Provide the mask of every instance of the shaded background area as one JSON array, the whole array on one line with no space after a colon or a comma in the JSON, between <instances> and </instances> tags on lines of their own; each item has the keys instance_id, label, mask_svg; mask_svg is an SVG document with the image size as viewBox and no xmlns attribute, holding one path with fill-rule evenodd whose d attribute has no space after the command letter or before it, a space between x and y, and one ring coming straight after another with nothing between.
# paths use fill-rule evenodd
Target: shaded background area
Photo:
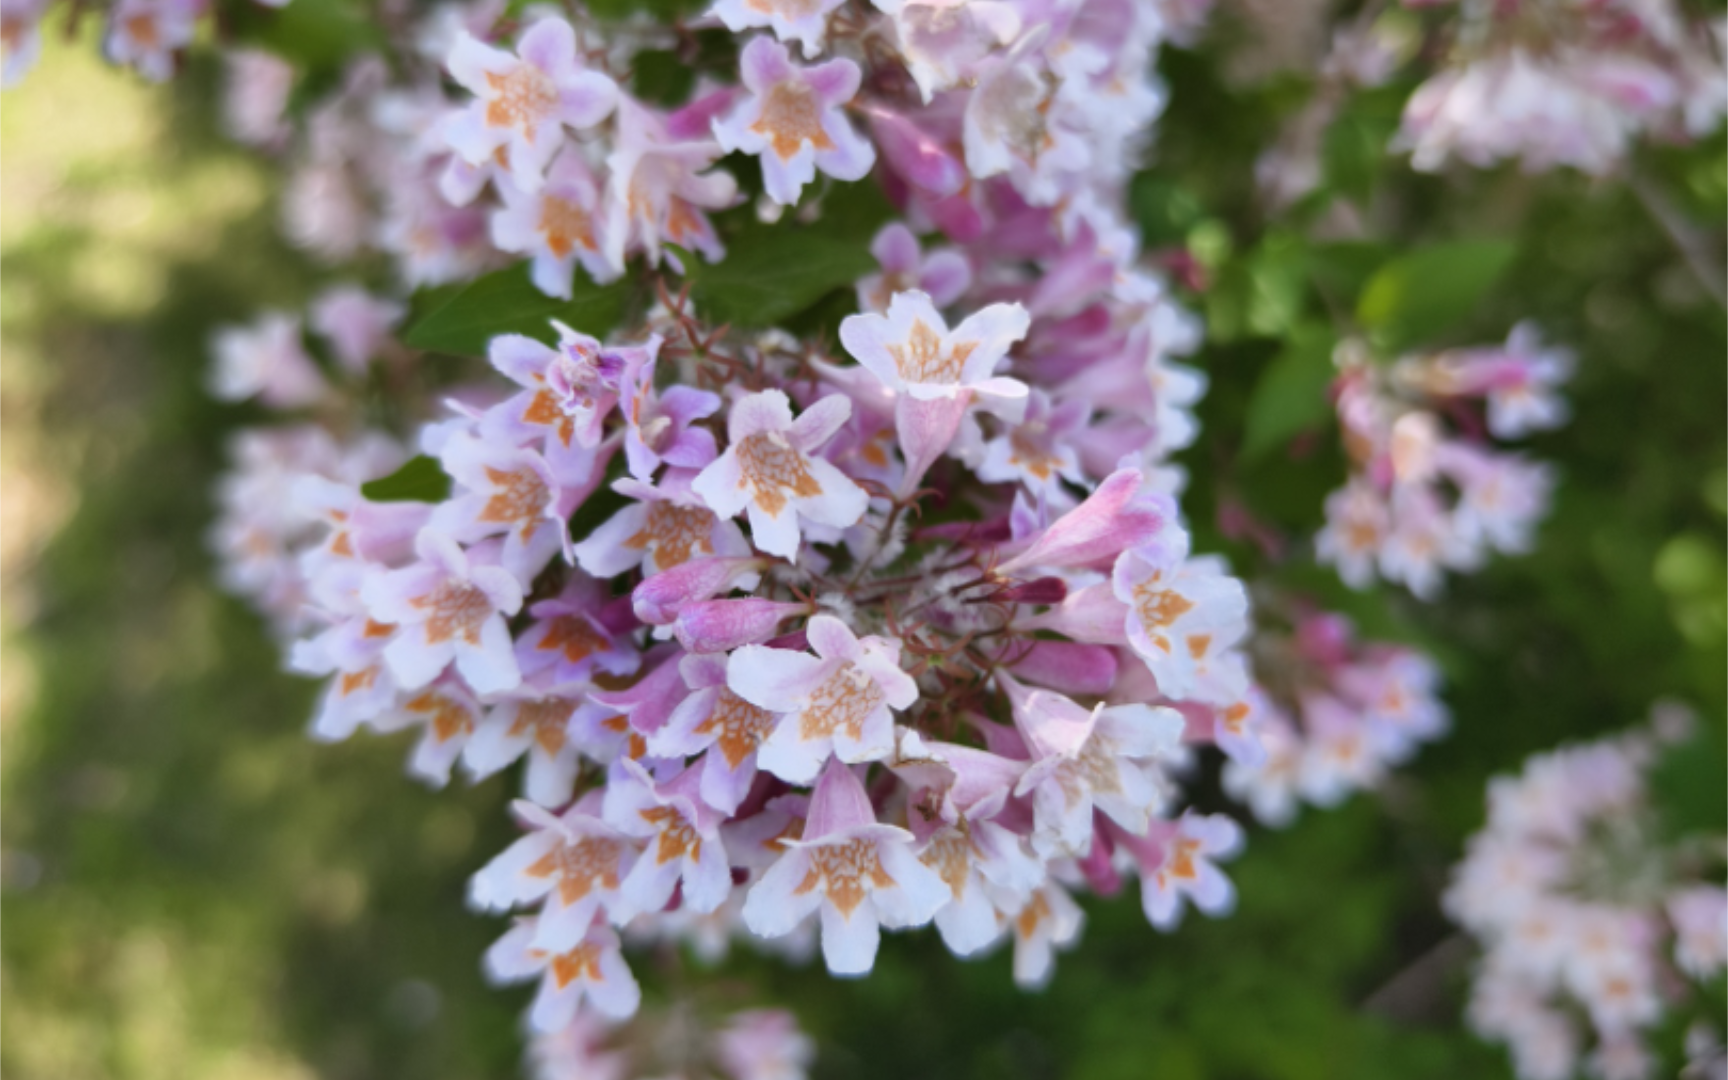
<instances>
[{"instance_id":1,"label":"shaded background area","mask_svg":"<svg viewBox=\"0 0 1728 1080\"><path fill-rule=\"evenodd\" d=\"M303 737L313 686L280 673L276 646L242 605L216 591L203 539L226 436L250 415L209 401L201 389L210 327L305 302L317 276L276 238L271 168L222 143L210 126L218 80L206 63L170 89L147 88L50 35L43 63L0 114L4 461L3 938L0 977L8 1011L0 1067L12 1079L508 1077L519 1073L518 1014L529 992L485 987L478 956L506 924L463 909L464 878L504 844L514 776L433 793L402 776L403 743L369 737L327 748ZM856 984L740 954L717 983L673 955L639 958L650 995L689 985L707 1001L788 1003L821 1042L820 1075L833 1077L1324 1078L1506 1076L1502 1055L1465 1032L1459 1015L1468 954L1437 910L1446 872L1482 816L1482 784L1534 751L1636 722L1659 696L1689 702L1716 732L1724 715L1724 320L1623 185L1502 173L1401 183L1371 195L1403 239L1515 234L1520 252L1510 277L1475 319L1483 342L1527 316L1581 352L1573 425L1533 445L1563 471L1561 494L1536 556L1498 562L1427 607L1396 596L1357 602L1317 577L1317 587L1435 650L1446 667L1456 730L1376 796L1305 816L1286 832L1256 831L1231 871L1243 900L1234 917L1153 933L1132 894L1089 903L1087 935L1042 995L1014 990L1006 955L960 964L927 931L888 937L875 974ZM1255 211L1248 179L1290 96L1276 79L1227 87L1212 56L1171 57L1173 96L1155 172L1136 188L1136 206L1154 244L1220 240L1215 291L1194 301L1220 331L1199 359L1213 380L1189 504L1202 544L1251 568L1254 556L1210 533L1213 492L1239 492L1272 523L1295 534L1318 526L1320 498L1342 475L1333 457L1234 459L1248 392L1278 346L1255 331L1257 307L1290 302L1276 234ZM1720 232L1725 168L1720 143L1644 163L1705 227ZM1720 808L1722 758L1711 750L1686 790ZM1355 123L1384 123L1371 100Z\"/></svg>"}]
</instances>

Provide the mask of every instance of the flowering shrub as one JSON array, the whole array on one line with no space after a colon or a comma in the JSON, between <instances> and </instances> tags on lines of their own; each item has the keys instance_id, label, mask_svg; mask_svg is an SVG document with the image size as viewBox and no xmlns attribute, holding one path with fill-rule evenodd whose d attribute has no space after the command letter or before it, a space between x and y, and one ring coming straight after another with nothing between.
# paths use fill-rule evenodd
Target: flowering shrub
<instances>
[{"instance_id":1,"label":"flowering shrub","mask_svg":"<svg viewBox=\"0 0 1728 1080\"><path fill-rule=\"evenodd\" d=\"M1312 200L1325 173L1348 171L1324 140L1351 98L1388 85L1422 31L1445 48L1382 143L1426 171L1453 159L1612 173L1640 136L1699 137L1715 128L1721 59L1700 30L1663 5L1528 3L1362 14L1338 27L1310 98L1259 161L1263 204L1286 223L1214 280L1203 231L1153 251L1139 228L1155 122L1167 104L1155 64L1202 33L1204 3L717 3L709 13L513 8L484 1L391 15L375 50L303 79L287 17L237 13L224 108L229 134L283 162L283 229L295 245L344 271L300 316L278 310L214 335L211 394L281 415L237 437L213 535L224 582L269 618L295 671L324 680L314 737L412 731L408 771L436 787L520 767L519 836L472 876L472 906L514 918L484 959L492 979L533 983L531 1068L546 1076L711 1071L741 1079L801 1075L812 1046L783 1012L715 1016L643 998L631 956L676 945L716 958L737 939L857 977L873 970L882 931L930 925L957 957L1011 948L1016 983L1040 988L1082 932L1082 895L1113 896L1132 875L1148 922L1172 931L1188 906L1221 917L1237 896L1223 869L1245 838L1209 781L1269 825L1375 786L1448 728L1440 665L1414 643L1357 632L1344 595L1301 569L1325 563L1356 590L1383 578L1431 600L1451 574L1532 549L1558 474L1496 445L1563 425L1572 354L1521 321L1502 347L1448 345L1513 255L1505 242L1462 240L1383 252L1367 239L1371 189L1324 221ZM1303 456L1335 415L1346 460L1311 541L1227 490L1188 490L1207 378L1191 361L1208 336L1222 348L1254 336L1280 343L1246 401L1240 457ZM121 0L108 16L107 54L155 80L194 39L202 5ZM29 65L41 9L7 12L7 79ZM1197 496L1217 523L1185 516Z\"/></svg>"}]
</instances>

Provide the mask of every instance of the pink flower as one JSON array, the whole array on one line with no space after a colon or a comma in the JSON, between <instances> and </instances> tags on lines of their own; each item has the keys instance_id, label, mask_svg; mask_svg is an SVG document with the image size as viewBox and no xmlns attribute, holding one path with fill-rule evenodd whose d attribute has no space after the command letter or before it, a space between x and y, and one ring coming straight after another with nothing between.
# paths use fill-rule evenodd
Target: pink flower
<instances>
[{"instance_id":1,"label":"pink flower","mask_svg":"<svg viewBox=\"0 0 1728 1080\"><path fill-rule=\"evenodd\" d=\"M745 576L756 563L744 563L754 552L738 526L726 517L717 516L692 489L690 470L668 469L656 487L627 477L614 483L614 489L635 499L573 548L578 563L593 576L605 579L639 566L648 578L695 561L704 561L708 569L719 565L705 562L713 557L736 560L707 587L714 590L701 595L666 593L664 585L653 595L665 597L660 603L674 602L680 595L705 600L734 581L755 580ZM644 621L660 624L672 622L675 613L663 619L644 613Z\"/></svg>"},{"instance_id":2,"label":"pink flower","mask_svg":"<svg viewBox=\"0 0 1728 1080\"><path fill-rule=\"evenodd\" d=\"M621 102L616 146L605 162L609 176L606 228L607 256L612 265L623 267L628 249L644 250L651 266L660 264L662 244L674 244L718 262L725 250L705 212L729 207L737 198L736 182L729 172L710 168L724 152L715 140L669 131L668 120L627 98Z\"/></svg>"},{"instance_id":3,"label":"pink flower","mask_svg":"<svg viewBox=\"0 0 1728 1080\"><path fill-rule=\"evenodd\" d=\"M390 339L390 332L404 316L406 308L400 303L375 297L362 288L350 285L339 285L326 290L315 299L310 308L310 324L313 331L328 341L338 363L351 374L363 374L368 364Z\"/></svg>"},{"instance_id":4,"label":"pink flower","mask_svg":"<svg viewBox=\"0 0 1728 1080\"><path fill-rule=\"evenodd\" d=\"M837 59L807 68L791 63L785 46L767 37L752 38L740 56L740 78L750 95L724 118L713 121L714 136L726 151L741 151L761 158L765 191L781 205L795 204L803 187L814 180L817 169L839 180L856 181L868 173L876 158L872 144L860 137L839 110L857 94L861 76L858 66L849 59Z\"/></svg>"},{"instance_id":5,"label":"pink flower","mask_svg":"<svg viewBox=\"0 0 1728 1080\"><path fill-rule=\"evenodd\" d=\"M579 743L572 737L574 717L585 703L582 685L546 688L524 683L518 688L496 694L463 752L464 764L476 781L497 773L527 755L523 789L527 798L544 807L559 807L570 801L580 764Z\"/></svg>"},{"instance_id":6,"label":"pink flower","mask_svg":"<svg viewBox=\"0 0 1728 1080\"><path fill-rule=\"evenodd\" d=\"M911 851L912 834L896 827L878 824L863 785L837 758L829 762L813 794L802 840L783 840L786 851L750 890L742 914L753 933L771 938L788 934L809 915L820 911L823 953L831 974L858 975L871 970L879 944L880 926L901 927L925 924L951 895L937 874L922 864Z\"/></svg>"},{"instance_id":7,"label":"pink flower","mask_svg":"<svg viewBox=\"0 0 1728 1080\"><path fill-rule=\"evenodd\" d=\"M535 23L522 35L515 55L487 46L463 30L451 50L446 64L452 77L478 99L446 121L443 131L451 147L469 163L479 165L504 150L511 179L522 192L538 192L547 166L563 142L565 127L578 130L593 127L612 113L619 93L611 78L582 68L574 32L568 21L550 16Z\"/></svg>"},{"instance_id":8,"label":"pink flower","mask_svg":"<svg viewBox=\"0 0 1728 1080\"><path fill-rule=\"evenodd\" d=\"M709 12L710 17L717 18L735 33L750 29L769 27L780 42L799 41L806 60L821 54L830 13L844 0L716 0Z\"/></svg>"},{"instance_id":9,"label":"pink flower","mask_svg":"<svg viewBox=\"0 0 1728 1080\"><path fill-rule=\"evenodd\" d=\"M803 603L774 601L759 596L733 599L706 600L688 604L681 608L673 625L674 634L681 645L691 653L723 653L747 645L763 642L774 636L780 624L786 620L810 612L810 605Z\"/></svg>"},{"instance_id":10,"label":"pink flower","mask_svg":"<svg viewBox=\"0 0 1728 1080\"><path fill-rule=\"evenodd\" d=\"M787 396L777 389L746 396L733 405L728 421L729 447L691 482L691 489L721 518L731 518L747 510L755 548L795 562L801 545L800 519L835 528L846 528L861 520L869 499L858 485L813 451L829 440L851 414L850 400L834 394L815 402L794 422Z\"/></svg>"},{"instance_id":11,"label":"pink flower","mask_svg":"<svg viewBox=\"0 0 1728 1080\"><path fill-rule=\"evenodd\" d=\"M1028 545L997 568L1000 574L1010 574L1034 567L1057 568L1089 568L1113 562L1130 549L1140 548L1161 551L1179 546L1185 552L1187 539L1178 522L1173 498L1143 488L1143 475L1136 469L1120 469L1107 477L1083 502L1034 535Z\"/></svg>"},{"instance_id":12,"label":"pink flower","mask_svg":"<svg viewBox=\"0 0 1728 1080\"><path fill-rule=\"evenodd\" d=\"M884 315L863 314L846 317L839 332L845 349L889 389L919 400L953 399L970 391L980 394L995 410L1015 415L1028 390L1022 382L993 374L1014 344L1025 336L1031 318L1019 304L993 304L975 313L950 332L929 295L915 290L894 294Z\"/></svg>"},{"instance_id":13,"label":"pink flower","mask_svg":"<svg viewBox=\"0 0 1728 1080\"><path fill-rule=\"evenodd\" d=\"M1013 972L1016 984L1023 989L1035 990L1046 985L1053 974L1056 950L1074 945L1084 925L1084 914L1062 886L1048 881L1004 914L1014 938Z\"/></svg>"},{"instance_id":14,"label":"pink flower","mask_svg":"<svg viewBox=\"0 0 1728 1080\"><path fill-rule=\"evenodd\" d=\"M204 0L119 0L112 10L104 44L105 53L111 62L133 68L149 81L162 83L174 74L175 53L191 43L198 18L204 10Z\"/></svg>"},{"instance_id":15,"label":"pink flower","mask_svg":"<svg viewBox=\"0 0 1728 1080\"><path fill-rule=\"evenodd\" d=\"M979 479L993 483L1020 483L1032 494L1054 504L1072 504L1062 481L1082 486L1087 482L1074 446L1084 438L1083 433L1091 418L1091 409L1084 401L1067 401L1055 406L1043 391L1033 390L1029 395L1024 418L1017 424L1004 424L1000 434L986 443L976 471Z\"/></svg>"},{"instance_id":16,"label":"pink flower","mask_svg":"<svg viewBox=\"0 0 1728 1080\"><path fill-rule=\"evenodd\" d=\"M554 555L561 552L571 559L571 546L566 524L581 489L567 491L544 458L530 449L513 449L458 433L446 442L439 456L446 472L459 484L456 493L433 511L429 525L460 542L469 544L488 536L503 535L500 563L526 588Z\"/></svg>"},{"instance_id":17,"label":"pink flower","mask_svg":"<svg viewBox=\"0 0 1728 1080\"><path fill-rule=\"evenodd\" d=\"M860 639L841 621L830 615L817 615L808 621L805 632L816 655L752 645L738 649L728 660L727 684L739 697L759 707L785 716L759 749L759 765L791 783L810 783L830 754L847 763L881 759L893 749L893 709L906 710L918 699L916 683L899 668L899 645L873 635Z\"/></svg>"},{"instance_id":18,"label":"pink flower","mask_svg":"<svg viewBox=\"0 0 1728 1080\"><path fill-rule=\"evenodd\" d=\"M599 913L607 913L618 925L628 920L629 908L620 891L638 856L636 847L628 838L601 819L599 795L591 795L557 816L534 803L517 800L510 809L528 832L471 877L469 891L470 904L483 910L499 911L543 903L531 941L536 947L559 952L580 941Z\"/></svg>"},{"instance_id":19,"label":"pink flower","mask_svg":"<svg viewBox=\"0 0 1728 1080\"><path fill-rule=\"evenodd\" d=\"M699 771L685 768L664 782L658 782L636 762L624 758L609 779L604 799L605 819L620 831L647 843L620 890L628 913L655 913L666 906L678 886L684 906L698 913L714 912L729 897L732 885L729 861L718 829L726 816L708 805L698 794Z\"/></svg>"},{"instance_id":20,"label":"pink flower","mask_svg":"<svg viewBox=\"0 0 1728 1080\"><path fill-rule=\"evenodd\" d=\"M1228 878L1214 866L1212 860L1231 857L1242 847L1242 830L1228 815L1205 815L1187 811L1176 822L1154 822L1145 837L1120 837L1117 843L1124 869L1135 868L1141 873L1143 906L1151 925L1164 930L1173 929L1180 918L1183 898L1210 916L1226 915L1234 905L1235 891Z\"/></svg>"},{"instance_id":21,"label":"pink flower","mask_svg":"<svg viewBox=\"0 0 1728 1080\"><path fill-rule=\"evenodd\" d=\"M815 1046L812 1039L800 1032L793 1014L780 1010L761 1009L736 1013L716 1037L716 1056L731 1080L805 1080L805 1071L815 1059Z\"/></svg>"},{"instance_id":22,"label":"pink flower","mask_svg":"<svg viewBox=\"0 0 1728 1080\"><path fill-rule=\"evenodd\" d=\"M1034 846L1048 857L1059 852L1083 856L1091 845L1094 807L1134 834L1144 831L1150 814L1164 800L1163 782L1155 762L1174 755L1186 724L1174 709L1144 705L1099 706L1089 711L1061 694L1027 688L1000 671L996 678L1010 699L1016 725L1033 760L1014 788L1016 796L1032 795L1035 818Z\"/></svg>"},{"instance_id":23,"label":"pink flower","mask_svg":"<svg viewBox=\"0 0 1728 1080\"><path fill-rule=\"evenodd\" d=\"M9 89L17 85L35 64L40 54L41 39L40 22L47 5L47 0L5 0L0 5L0 89Z\"/></svg>"},{"instance_id":24,"label":"pink flower","mask_svg":"<svg viewBox=\"0 0 1728 1080\"><path fill-rule=\"evenodd\" d=\"M536 946L535 918L518 918L516 925L487 951L484 964L488 975L498 982L517 982L539 977L541 982L528 1017L535 1031L553 1032L572 1022L584 1000L602 1015L616 1020L631 1017L640 1004L640 989L621 954L619 936L602 922L595 922L574 945L558 952Z\"/></svg>"},{"instance_id":25,"label":"pink flower","mask_svg":"<svg viewBox=\"0 0 1728 1080\"><path fill-rule=\"evenodd\" d=\"M523 335L507 334L493 338L487 351L493 366L525 390L488 411L480 427L483 435L519 443L544 438L547 459L579 458L579 449L598 446L604 421L619 401L623 376L632 354L637 351L604 347L594 339L553 320L560 339L555 348Z\"/></svg>"},{"instance_id":26,"label":"pink flower","mask_svg":"<svg viewBox=\"0 0 1728 1080\"><path fill-rule=\"evenodd\" d=\"M511 181L497 185L504 204L490 215L491 242L502 252L531 256L531 279L540 292L567 300L573 292L575 266L579 263L594 282L606 283L620 276L624 266L609 259L599 189L576 146L566 147L551 164L544 184L532 192L521 190Z\"/></svg>"},{"instance_id":27,"label":"pink flower","mask_svg":"<svg viewBox=\"0 0 1728 1080\"><path fill-rule=\"evenodd\" d=\"M372 618L399 629L382 653L398 683L409 691L429 684L451 661L476 692L489 693L513 688L520 680L505 616L515 614L522 607L522 589L514 577L500 566L478 563L451 538L430 528L422 530L414 544L419 563L373 577L363 586L362 597Z\"/></svg>"},{"instance_id":28,"label":"pink flower","mask_svg":"<svg viewBox=\"0 0 1728 1080\"><path fill-rule=\"evenodd\" d=\"M943 308L955 302L970 287L972 278L970 265L962 254L950 248L939 249L926 255L921 254L916 236L904 224L893 222L883 228L872 241L871 252L880 266L880 272L865 277L857 283L859 306L864 311L886 312L896 294L916 290L928 295L934 307Z\"/></svg>"},{"instance_id":29,"label":"pink flower","mask_svg":"<svg viewBox=\"0 0 1728 1080\"><path fill-rule=\"evenodd\" d=\"M621 385L621 409L626 423L624 449L631 475L646 483L662 463L697 471L713 461L718 451L712 433L694 423L713 415L721 408L721 399L716 394L677 384L660 391L655 386L656 361L661 340L656 335L643 345L643 358L626 368Z\"/></svg>"},{"instance_id":30,"label":"pink flower","mask_svg":"<svg viewBox=\"0 0 1728 1080\"><path fill-rule=\"evenodd\" d=\"M715 655L685 655L677 665L692 693L680 702L664 726L648 739L647 752L659 757L680 759L703 753L699 792L705 803L729 814L742 802L757 773L757 751L781 719L779 714L752 704L727 685L727 658Z\"/></svg>"},{"instance_id":31,"label":"pink flower","mask_svg":"<svg viewBox=\"0 0 1728 1080\"><path fill-rule=\"evenodd\" d=\"M1241 582L1227 575L1215 560L1185 558L1185 544L1161 552L1147 547L1124 552L1115 565L1112 577L1113 594L1128 607L1127 632L1129 644L1151 670L1163 695L1179 700L1192 695L1200 681L1200 663L1218 649L1234 644L1247 634L1247 597Z\"/></svg>"},{"instance_id":32,"label":"pink flower","mask_svg":"<svg viewBox=\"0 0 1728 1080\"><path fill-rule=\"evenodd\" d=\"M255 397L272 408L292 409L315 403L329 391L326 382L302 344L300 319L284 313L271 313L260 317L251 327L228 327L215 333L212 344L216 365L210 376L210 390L216 397L233 402Z\"/></svg>"},{"instance_id":33,"label":"pink flower","mask_svg":"<svg viewBox=\"0 0 1728 1080\"><path fill-rule=\"evenodd\" d=\"M515 642L518 664L525 677L537 677L549 685L588 681L597 671L616 676L631 675L640 667L640 657L629 634L635 622L611 603L605 585L574 570L560 595L534 603L528 610L534 620Z\"/></svg>"}]
</instances>

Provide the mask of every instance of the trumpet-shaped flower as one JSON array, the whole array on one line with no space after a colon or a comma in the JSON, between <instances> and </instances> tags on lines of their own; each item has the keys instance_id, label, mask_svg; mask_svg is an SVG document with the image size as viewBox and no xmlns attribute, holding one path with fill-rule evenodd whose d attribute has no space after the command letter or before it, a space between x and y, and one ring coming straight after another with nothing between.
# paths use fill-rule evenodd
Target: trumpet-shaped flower
<instances>
[{"instance_id":1,"label":"trumpet-shaped flower","mask_svg":"<svg viewBox=\"0 0 1728 1080\"><path fill-rule=\"evenodd\" d=\"M715 912L731 893L732 881L727 854L719 832L724 815L707 804L699 795L700 772L688 767L663 783L657 781L637 762L624 758L607 785L604 807L606 819L620 831L647 843L622 885L621 892L630 912L656 912L665 907L678 887L684 905L696 913Z\"/></svg>"},{"instance_id":2,"label":"trumpet-shaped flower","mask_svg":"<svg viewBox=\"0 0 1728 1080\"><path fill-rule=\"evenodd\" d=\"M802 541L800 520L835 528L846 528L861 520L869 500L861 488L815 451L835 434L851 414L851 402L843 395L831 395L814 403L794 421L787 396L777 389L746 396L733 405L728 421L729 447L691 482L691 488L719 517L730 518L747 511L756 549L795 561Z\"/></svg>"},{"instance_id":3,"label":"trumpet-shaped flower","mask_svg":"<svg viewBox=\"0 0 1728 1080\"><path fill-rule=\"evenodd\" d=\"M564 142L566 127L579 130L595 126L612 112L618 97L617 86L608 76L582 68L573 27L561 18L549 17L536 22L521 36L515 55L483 44L465 31L460 33L446 60L451 76L478 99L446 121L442 130L451 147L469 164L480 165L502 152L512 181L523 193L539 191L547 165Z\"/></svg>"},{"instance_id":4,"label":"trumpet-shaped flower","mask_svg":"<svg viewBox=\"0 0 1728 1080\"><path fill-rule=\"evenodd\" d=\"M699 793L704 802L717 809L731 814L745 798L757 773L757 751L779 722L780 715L746 701L727 685L727 658L716 655L687 655L678 663L683 678L692 691L673 712L665 725L648 740L648 753L662 758L686 758L702 753Z\"/></svg>"},{"instance_id":5,"label":"trumpet-shaped flower","mask_svg":"<svg viewBox=\"0 0 1728 1080\"><path fill-rule=\"evenodd\" d=\"M628 920L629 908L620 891L638 856L635 844L600 818L601 800L597 793L585 797L560 815L521 799L512 804L512 813L529 831L471 877L469 889L470 902L478 908L496 911L542 903L531 944L542 949L561 952L581 941L598 914L604 913L619 925Z\"/></svg>"},{"instance_id":6,"label":"trumpet-shaped flower","mask_svg":"<svg viewBox=\"0 0 1728 1080\"><path fill-rule=\"evenodd\" d=\"M498 982L521 982L538 977L541 981L528 1017L535 1031L550 1032L562 1029L576 1017L584 1000L603 1016L619 1021L634 1015L640 1003L640 989L621 953L621 944L615 931L597 920L575 944L561 951L537 947L535 918L518 918L516 925L487 951L484 964L488 975Z\"/></svg>"},{"instance_id":7,"label":"trumpet-shaped flower","mask_svg":"<svg viewBox=\"0 0 1728 1080\"><path fill-rule=\"evenodd\" d=\"M764 188L769 196L783 205L795 204L803 187L814 180L817 169L839 180L856 181L868 173L876 159L872 145L858 135L840 109L856 95L862 77L858 66L849 59L837 59L807 68L792 63L785 46L768 37L755 37L744 47L740 59L740 78L750 95L726 116L713 122L714 135L724 149L759 156L762 166Z\"/></svg>"},{"instance_id":8,"label":"trumpet-shaped flower","mask_svg":"<svg viewBox=\"0 0 1728 1080\"><path fill-rule=\"evenodd\" d=\"M928 922L951 895L940 876L922 863L912 851L913 835L900 828L879 824L862 785L849 768L836 759L829 762L813 794L802 839L782 841L787 850L751 889L742 916L753 933L770 938L787 935L812 913L820 912L823 954L831 973L838 975L862 975L872 968L879 943L880 927L916 926Z\"/></svg>"},{"instance_id":9,"label":"trumpet-shaped flower","mask_svg":"<svg viewBox=\"0 0 1728 1080\"><path fill-rule=\"evenodd\" d=\"M1120 837L1117 848L1123 869L1136 868L1141 875L1143 908L1152 925L1163 930L1172 930L1180 919L1184 897L1205 914L1215 916L1226 915L1235 902L1235 891L1230 881L1212 862L1236 854L1242 843L1242 829L1229 816L1197 814L1190 811L1174 822L1155 822L1145 836Z\"/></svg>"},{"instance_id":10,"label":"trumpet-shaped flower","mask_svg":"<svg viewBox=\"0 0 1728 1080\"><path fill-rule=\"evenodd\" d=\"M446 534L424 528L414 542L419 563L373 576L363 585L361 595L373 620L397 627L397 633L382 653L398 683L408 691L427 685L452 662L476 692L489 693L512 688L521 680L505 618L521 609L522 590L515 577L502 567L478 562Z\"/></svg>"},{"instance_id":11,"label":"trumpet-shaped flower","mask_svg":"<svg viewBox=\"0 0 1728 1080\"><path fill-rule=\"evenodd\" d=\"M753 645L738 649L728 660L727 684L741 699L784 717L758 750L758 765L791 783L808 783L815 778L830 754L845 762L866 762L887 756L894 746L892 709L906 710L918 697L916 683L900 667L899 645L876 636L858 637L840 620L828 614L810 618L805 634L816 655Z\"/></svg>"}]
</instances>

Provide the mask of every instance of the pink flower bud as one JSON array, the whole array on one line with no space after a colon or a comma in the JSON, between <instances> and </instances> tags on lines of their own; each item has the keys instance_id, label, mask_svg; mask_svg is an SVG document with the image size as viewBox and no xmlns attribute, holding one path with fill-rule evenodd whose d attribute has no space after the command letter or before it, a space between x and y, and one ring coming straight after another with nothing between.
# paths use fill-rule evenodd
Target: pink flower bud
<instances>
[{"instance_id":1,"label":"pink flower bud","mask_svg":"<svg viewBox=\"0 0 1728 1080\"><path fill-rule=\"evenodd\" d=\"M1115 684L1118 666L1114 653L1106 646L1042 640L1034 642L1016 659L1009 657L1016 677L1066 693L1103 697Z\"/></svg>"},{"instance_id":2,"label":"pink flower bud","mask_svg":"<svg viewBox=\"0 0 1728 1080\"><path fill-rule=\"evenodd\" d=\"M673 625L677 640L691 653L711 653L728 652L743 645L760 643L773 636L780 622L790 617L808 612L808 605L751 598L710 600L686 604L680 609Z\"/></svg>"},{"instance_id":3,"label":"pink flower bud","mask_svg":"<svg viewBox=\"0 0 1728 1080\"><path fill-rule=\"evenodd\" d=\"M1137 469L1121 469L1106 478L1086 500L1050 525L1028 548L1001 565L998 571L1008 573L1030 566L1089 567L1113 560L1124 551L1142 546L1175 525L1175 502L1165 494L1140 491L1142 477Z\"/></svg>"},{"instance_id":4,"label":"pink flower bud","mask_svg":"<svg viewBox=\"0 0 1728 1080\"><path fill-rule=\"evenodd\" d=\"M761 560L747 557L712 557L694 559L644 579L632 592L632 605L638 620L651 625L668 625L676 621L680 608L692 603L709 599L726 590L742 575L761 567Z\"/></svg>"},{"instance_id":5,"label":"pink flower bud","mask_svg":"<svg viewBox=\"0 0 1728 1080\"><path fill-rule=\"evenodd\" d=\"M909 183L938 198L947 197L959 191L965 183L967 173L959 161L943 147L939 141L899 113L880 108L868 108L866 112L877 144L889 166Z\"/></svg>"},{"instance_id":6,"label":"pink flower bud","mask_svg":"<svg viewBox=\"0 0 1728 1080\"><path fill-rule=\"evenodd\" d=\"M995 594L991 599L995 601L1044 605L1059 604L1067 598L1067 585L1061 578L1047 576L1013 585Z\"/></svg>"}]
</instances>

